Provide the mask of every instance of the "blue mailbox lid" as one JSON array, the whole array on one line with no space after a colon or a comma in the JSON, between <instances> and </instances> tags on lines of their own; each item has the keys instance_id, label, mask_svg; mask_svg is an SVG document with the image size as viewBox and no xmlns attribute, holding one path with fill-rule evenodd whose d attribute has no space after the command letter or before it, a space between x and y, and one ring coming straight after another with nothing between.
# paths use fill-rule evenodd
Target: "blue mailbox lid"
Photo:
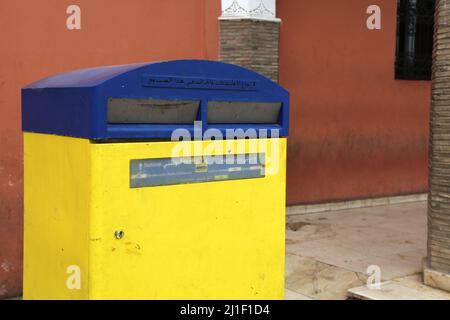
<instances>
[{"instance_id":1,"label":"blue mailbox lid","mask_svg":"<svg viewBox=\"0 0 450 320\"><path fill-rule=\"evenodd\" d=\"M269 137L276 131L279 136L287 136L289 124L289 93L280 86L262 75L235 65L212 61L196 60L178 60L172 61L103 67L84 69L52 76L31 84L22 89L22 131L52 134L91 139L169 139L175 129L184 128L194 134L194 124L157 123L108 123L108 100L113 99L152 99L180 101L198 101L199 105L197 118L204 131L215 128L223 132L228 129L245 129L254 128L259 133L259 129L265 129ZM208 106L210 101L220 101L244 103L280 103L281 107L276 123L232 123L214 124L208 123Z\"/></svg>"}]
</instances>

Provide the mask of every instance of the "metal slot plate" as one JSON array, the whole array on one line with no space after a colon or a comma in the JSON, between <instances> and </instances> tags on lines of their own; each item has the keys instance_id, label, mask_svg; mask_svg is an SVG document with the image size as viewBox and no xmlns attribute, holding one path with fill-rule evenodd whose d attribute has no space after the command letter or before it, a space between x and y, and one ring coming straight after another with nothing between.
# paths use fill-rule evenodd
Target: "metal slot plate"
<instances>
[{"instance_id":1,"label":"metal slot plate","mask_svg":"<svg viewBox=\"0 0 450 320\"><path fill-rule=\"evenodd\" d=\"M208 123L213 124L275 124L279 122L279 116L281 109L281 103L242 102L217 101L210 101L208 104Z\"/></svg>"},{"instance_id":2,"label":"metal slot plate","mask_svg":"<svg viewBox=\"0 0 450 320\"><path fill-rule=\"evenodd\" d=\"M110 98L108 101L108 123L111 124L193 124L197 117L200 101L180 100L137 99Z\"/></svg>"},{"instance_id":3,"label":"metal slot plate","mask_svg":"<svg viewBox=\"0 0 450 320\"><path fill-rule=\"evenodd\" d=\"M179 158L167 158L151 159L131 160L130 165L130 188L136 188L185 184L220 181L250 179L255 178L261 178L265 176L264 154L241 154L243 155L233 156L232 164L223 163L212 163L208 164L205 160L189 157Z\"/></svg>"}]
</instances>

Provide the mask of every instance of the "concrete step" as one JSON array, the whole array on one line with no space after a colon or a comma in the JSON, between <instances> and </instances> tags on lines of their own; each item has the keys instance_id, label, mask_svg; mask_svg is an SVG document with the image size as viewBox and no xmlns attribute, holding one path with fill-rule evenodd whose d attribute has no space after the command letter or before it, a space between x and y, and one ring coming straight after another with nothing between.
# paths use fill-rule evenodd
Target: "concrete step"
<instances>
[{"instance_id":1,"label":"concrete step","mask_svg":"<svg viewBox=\"0 0 450 320\"><path fill-rule=\"evenodd\" d=\"M380 288L378 289L370 289L366 286L357 287L348 290L348 296L350 299L365 300L450 300L450 294L444 291L436 289L417 283L411 282L407 285L395 280L381 283Z\"/></svg>"}]
</instances>

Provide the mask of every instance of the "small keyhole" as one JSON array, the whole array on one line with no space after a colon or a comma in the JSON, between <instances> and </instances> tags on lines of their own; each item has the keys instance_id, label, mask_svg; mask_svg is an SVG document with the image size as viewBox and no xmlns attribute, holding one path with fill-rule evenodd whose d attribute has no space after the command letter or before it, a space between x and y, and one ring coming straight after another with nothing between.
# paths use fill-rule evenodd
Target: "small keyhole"
<instances>
[{"instance_id":1,"label":"small keyhole","mask_svg":"<svg viewBox=\"0 0 450 320\"><path fill-rule=\"evenodd\" d=\"M114 234L116 239L120 240L121 239L124 237L124 232L121 230L116 230Z\"/></svg>"}]
</instances>

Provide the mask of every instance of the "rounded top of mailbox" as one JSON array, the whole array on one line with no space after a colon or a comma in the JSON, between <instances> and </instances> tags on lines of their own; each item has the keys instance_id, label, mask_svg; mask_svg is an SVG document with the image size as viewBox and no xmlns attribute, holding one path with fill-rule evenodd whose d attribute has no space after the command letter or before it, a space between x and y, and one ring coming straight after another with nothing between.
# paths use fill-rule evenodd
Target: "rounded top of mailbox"
<instances>
[{"instance_id":1,"label":"rounded top of mailbox","mask_svg":"<svg viewBox=\"0 0 450 320\"><path fill-rule=\"evenodd\" d=\"M267 127L279 130L281 136L287 136L289 119L289 93L275 82L255 72L236 65L216 61L194 60L175 60L158 62L88 68L55 75L33 83L22 89L22 127L24 131L53 134L93 139L118 139L169 138L175 128L183 127L192 132L194 121L201 121L205 130L213 126L223 130L234 128Z\"/></svg>"},{"instance_id":2,"label":"rounded top of mailbox","mask_svg":"<svg viewBox=\"0 0 450 320\"><path fill-rule=\"evenodd\" d=\"M241 86L248 86L251 84L243 82L255 80L269 84L284 91L284 89L276 83L260 74L248 69L235 65L216 61L200 60L176 60L170 61L151 62L123 65L106 66L80 69L51 76L29 84L24 89L66 88L71 87L93 87L100 86L106 82L120 76L124 76L133 72L144 72L150 75L172 76L174 78L179 78L183 76L196 77L205 77L209 80L223 80L228 78L230 80L242 80ZM180 79L174 79L173 85L179 87L180 85ZM208 85L215 88L214 83ZM154 78L150 80L156 81Z\"/></svg>"},{"instance_id":3,"label":"rounded top of mailbox","mask_svg":"<svg viewBox=\"0 0 450 320\"><path fill-rule=\"evenodd\" d=\"M32 83L24 87L25 89L61 88L64 87L87 87L96 86L119 75L141 67L151 65L151 63L139 63L141 64L118 65L89 68L85 68L62 73L48 77Z\"/></svg>"}]
</instances>

